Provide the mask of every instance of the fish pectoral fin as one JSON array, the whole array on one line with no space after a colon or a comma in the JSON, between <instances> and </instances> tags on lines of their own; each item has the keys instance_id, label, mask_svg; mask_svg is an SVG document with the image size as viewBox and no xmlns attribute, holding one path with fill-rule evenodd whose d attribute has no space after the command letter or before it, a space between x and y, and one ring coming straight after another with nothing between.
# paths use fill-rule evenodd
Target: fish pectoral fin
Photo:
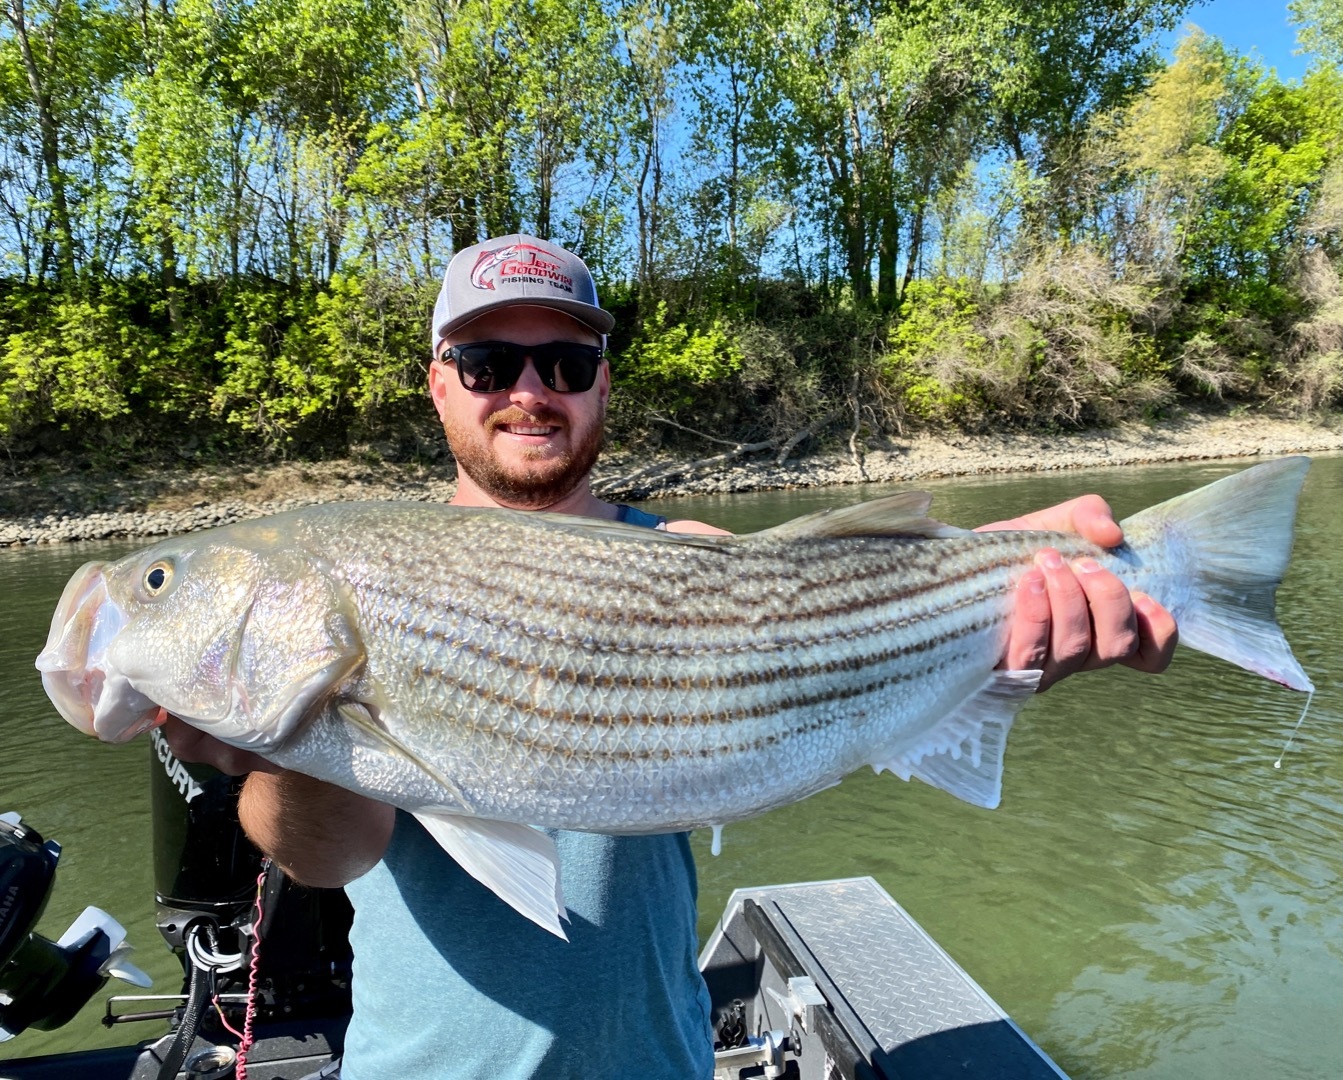
<instances>
[{"instance_id":1,"label":"fish pectoral fin","mask_svg":"<svg viewBox=\"0 0 1343 1080\"><path fill-rule=\"evenodd\" d=\"M559 920L567 916L559 877L558 856L553 840L543 832L522 824L422 810L413 814L440 846L470 874L525 917L564 940L568 940Z\"/></svg>"},{"instance_id":2,"label":"fish pectoral fin","mask_svg":"<svg viewBox=\"0 0 1343 1080\"><path fill-rule=\"evenodd\" d=\"M336 704L336 712L350 727L363 745L408 760L452 796L457 806L465 812L475 809L455 782L390 732L380 721L382 709L374 703L348 699Z\"/></svg>"},{"instance_id":3,"label":"fish pectoral fin","mask_svg":"<svg viewBox=\"0 0 1343 1080\"><path fill-rule=\"evenodd\" d=\"M1038 670L1002 671L995 671L981 689L923 735L916 745L903 748L890 759L872 762L875 771L889 770L907 780L912 776L972 804L993 810L1000 804L1004 754L1009 731L1017 713L1037 690L1042 673Z\"/></svg>"}]
</instances>

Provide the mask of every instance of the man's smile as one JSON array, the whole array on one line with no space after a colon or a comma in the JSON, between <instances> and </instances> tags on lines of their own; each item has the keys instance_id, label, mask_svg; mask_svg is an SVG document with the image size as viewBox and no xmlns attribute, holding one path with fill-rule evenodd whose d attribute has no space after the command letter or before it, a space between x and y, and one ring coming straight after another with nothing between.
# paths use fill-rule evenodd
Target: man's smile
<instances>
[{"instance_id":1,"label":"man's smile","mask_svg":"<svg viewBox=\"0 0 1343 1080\"><path fill-rule=\"evenodd\" d=\"M563 431L565 426L554 418L529 412L513 407L494 414L486 420L485 427L490 434L503 433L522 438L549 438Z\"/></svg>"},{"instance_id":2,"label":"man's smile","mask_svg":"<svg viewBox=\"0 0 1343 1080\"><path fill-rule=\"evenodd\" d=\"M544 426L513 424L497 425L497 429L514 435L525 436L548 436L561 430L556 426Z\"/></svg>"}]
</instances>

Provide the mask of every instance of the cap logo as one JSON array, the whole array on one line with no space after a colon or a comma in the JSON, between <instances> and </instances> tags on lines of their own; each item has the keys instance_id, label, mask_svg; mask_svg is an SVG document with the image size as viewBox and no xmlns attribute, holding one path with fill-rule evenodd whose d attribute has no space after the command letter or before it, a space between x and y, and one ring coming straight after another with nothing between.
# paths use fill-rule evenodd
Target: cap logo
<instances>
[{"instance_id":1,"label":"cap logo","mask_svg":"<svg viewBox=\"0 0 1343 1080\"><path fill-rule=\"evenodd\" d=\"M546 285L573 293L573 277L563 272L561 264L548 252L534 245L519 243L499 248L485 250L480 253L470 275L471 284L478 289L495 291L496 283Z\"/></svg>"}]
</instances>

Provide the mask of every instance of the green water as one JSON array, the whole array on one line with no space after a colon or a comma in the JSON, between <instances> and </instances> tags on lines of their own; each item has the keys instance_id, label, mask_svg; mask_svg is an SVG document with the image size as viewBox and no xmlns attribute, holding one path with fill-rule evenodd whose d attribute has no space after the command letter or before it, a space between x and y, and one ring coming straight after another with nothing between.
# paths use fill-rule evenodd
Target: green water
<instances>
[{"instance_id":1,"label":"green water","mask_svg":"<svg viewBox=\"0 0 1343 1080\"><path fill-rule=\"evenodd\" d=\"M1292 571L1279 595L1282 624L1320 692L1281 770L1272 767L1299 712L1303 698L1216 661L1185 651L1160 679L1118 669L1070 679L1029 705L1012 732L1002 809L979 811L928 787L862 772L808 801L726 829L722 857L710 856L707 835L695 837L701 880L701 932L707 935L733 887L868 874L875 876L1066 1070L1075 1077L1323 1077L1343 1074L1343 845L1343 666L1334 647L1343 563L1343 458L1322 458L1306 482ZM128 549L124 544L0 552L0 677L11 690L0 728L0 810L13 809L65 847L56 890L41 927L54 938L85 904L99 904L122 920L159 992L176 991L175 964L153 929L145 743L113 748L85 739L54 716L32 667L63 581L84 560ZM933 483L936 515L958 524L975 525L1099 489L1122 515L1244 467L1240 464L1202 464ZM893 489L875 487L659 501L649 507L743 531ZM58 1033L28 1032L0 1049L0 1057L129 1041L159 1033L155 1024L102 1030L100 1001Z\"/></svg>"}]
</instances>

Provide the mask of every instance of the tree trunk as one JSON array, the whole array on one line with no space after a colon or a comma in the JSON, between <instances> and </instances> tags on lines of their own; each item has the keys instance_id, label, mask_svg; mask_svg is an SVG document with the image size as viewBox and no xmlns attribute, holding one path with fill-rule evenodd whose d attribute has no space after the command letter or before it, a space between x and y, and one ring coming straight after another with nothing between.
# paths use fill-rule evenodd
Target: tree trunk
<instances>
[{"instance_id":1,"label":"tree trunk","mask_svg":"<svg viewBox=\"0 0 1343 1080\"><path fill-rule=\"evenodd\" d=\"M69 209L65 175L60 160L60 125L52 105L50 90L32 47L23 0L10 0L5 15L15 33L33 102L37 109L42 162L51 198L51 216L58 278L63 282L73 280L75 270L74 241ZM60 13L60 3L53 8L47 46L46 71L54 70L56 58L56 29L54 24Z\"/></svg>"},{"instance_id":2,"label":"tree trunk","mask_svg":"<svg viewBox=\"0 0 1343 1080\"><path fill-rule=\"evenodd\" d=\"M894 310L899 301L899 292L897 284L897 267L900 245L899 229L900 225L899 211L888 197L878 223L878 246L877 303L881 309L887 311Z\"/></svg>"}]
</instances>

